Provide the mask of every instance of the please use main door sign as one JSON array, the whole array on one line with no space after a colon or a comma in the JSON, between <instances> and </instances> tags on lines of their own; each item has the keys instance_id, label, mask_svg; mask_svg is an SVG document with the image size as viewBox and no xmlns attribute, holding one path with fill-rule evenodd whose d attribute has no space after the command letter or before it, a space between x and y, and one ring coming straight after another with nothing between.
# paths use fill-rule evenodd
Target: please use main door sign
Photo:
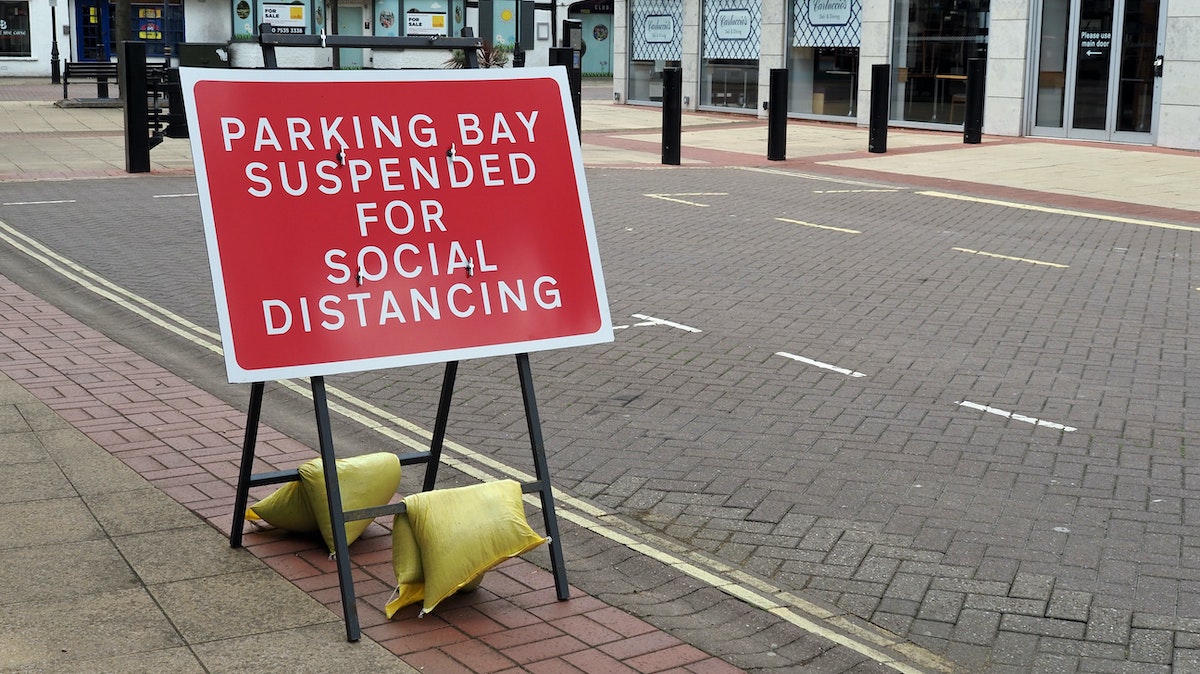
<instances>
[{"instance_id":1,"label":"please use main door sign","mask_svg":"<svg viewBox=\"0 0 1200 674\"><path fill-rule=\"evenodd\" d=\"M558 68L417 71L343 71L223 70L182 68L181 77L229 381L251 382L484 357L612 341L613 335L565 70Z\"/></svg>"}]
</instances>

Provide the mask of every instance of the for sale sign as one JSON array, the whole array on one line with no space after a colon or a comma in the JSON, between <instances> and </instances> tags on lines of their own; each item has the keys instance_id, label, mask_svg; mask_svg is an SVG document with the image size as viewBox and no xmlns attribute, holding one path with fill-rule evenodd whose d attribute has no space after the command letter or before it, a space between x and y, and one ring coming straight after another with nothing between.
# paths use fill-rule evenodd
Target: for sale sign
<instances>
[{"instance_id":1,"label":"for sale sign","mask_svg":"<svg viewBox=\"0 0 1200 674\"><path fill-rule=\"evenodd\" d=\"M563 69L404 71L227 71L183 68L181 75L229 381L247 382L465 359L612 341L612 330L572 109Z\"/></svg>"}]
</instances>

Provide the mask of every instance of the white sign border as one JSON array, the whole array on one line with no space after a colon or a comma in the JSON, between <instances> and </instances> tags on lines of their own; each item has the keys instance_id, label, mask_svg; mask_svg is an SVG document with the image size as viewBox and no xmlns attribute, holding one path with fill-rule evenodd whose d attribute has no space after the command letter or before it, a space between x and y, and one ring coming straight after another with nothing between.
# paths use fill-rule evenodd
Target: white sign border
<instances>
[{"instance_id":1,"label":"white sign border","mask_svg":"<svg viewBox=\"0 0 1200 674\"><path fill-rule=\"evenodd\" d=\"M578 133L565 70L557 67L535 67L515 69L311 71L191 68L181 66L180 73L192 152L228 380L232 383L246 383L359 372L507 355L612 342L614 337L589 195L586 183ZM551 79L558 83L570 145L573 167L592 270L592 277L601 324L594 332L553 338L350 360L271 368L245 369L238 364L216 236L211 187L208 182L194 91L197 84L206 81L261 83L292 82L410 82L455 80L472 81L520 80Z\"/></svg>"}]
</instances>

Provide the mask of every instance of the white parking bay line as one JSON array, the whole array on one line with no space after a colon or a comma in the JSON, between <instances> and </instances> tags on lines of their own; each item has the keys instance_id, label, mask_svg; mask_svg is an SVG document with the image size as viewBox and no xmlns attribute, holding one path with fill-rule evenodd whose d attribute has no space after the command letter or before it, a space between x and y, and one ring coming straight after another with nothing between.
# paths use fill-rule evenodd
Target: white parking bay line
<instances>
[{"instance_id":1,"label":"white parking bay line","mask_svg":"<svg viewBox=\"0 0 1200 674\"><path fill-rule=\"evenodd\" d=\"M1067 432L1075 432L1077 428L1035 418L980 404L967 401L955 401L958 405L1023 422L1037 425Z\"/></svg>"},{"instance_id":2,"label":"white parking bay line","mask_svg":"<svg viewBox=\"0 0 1200 674\"><path fill-rule=\"evenodd\" d=\"M858 378L867 376L863 373L814 360L801 356L784 352L776 352L777 355L820 368L828 370L851 377Z\"/></svg>"},{"instance_id":3,"label":"white parking bay line","mask_svg":"<svg viewBox=\"0 0 1200 674\"><path fill-rule=\"evenodd\" d=\"M16 206L39 205L48 205L59 204L74 203L77 201L73 199L69 199L65 200L55 200L37 201L15 202L10 202L0 203L0 206Z\"/></svg>"},{"instance_id":4,"label":"white parking bay line","mask_svg":"<svg viewBox=\"0 0 1200 674\"><path fill-rule=\"evenodd\" d=\"M645 325L661 325L678 329L694 333L699 333L703 330L678 323L641 314L632 314L633 317L646 321Z\"/></svg>"}]
</instances>

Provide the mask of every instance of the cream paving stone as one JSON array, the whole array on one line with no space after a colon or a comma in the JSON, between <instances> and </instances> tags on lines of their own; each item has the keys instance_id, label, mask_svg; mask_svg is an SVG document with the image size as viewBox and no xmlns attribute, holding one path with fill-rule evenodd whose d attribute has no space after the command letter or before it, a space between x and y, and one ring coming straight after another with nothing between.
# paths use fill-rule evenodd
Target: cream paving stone
<instances>
[{"instance_id":1,"label":"cream paving stone","mask_svg":"<svg viewBox=\"0 0 1200 674\"><path fill-rule=\"evenodd\" d=\"M1050 143L1022 142L979 146L966 151L960 149L928 152L916 155L887 155L863 159L851 159L822 162L829 165L964 181L1070 195L1200 212L1200 191L1187 187L1185 176L1194 175L1200 168L1200 155L1176 154Z\"/></svg>"},{"instance_id":2,"label":"cream paving stone","mask_svg":"<svg viewBox=\"0 0 1200 674\"><path fill-rule=\"evenodd\" d=\"M117 458L98 446L85 435L73 428L45 431L38 434L41 442L75 492L85 496L98 494L129 491L146 487L146 481Z\"/></svg>"},{"instance_id":3,"label":"cream paving stone","mask_svg":"<svg viewBox=\"0 0 1200 674\"><path fill-rule=\"evenodd\" d=\"M75 495L75 491L54 462L47 460L6 465L0 473L0 503L8 503L32 500L42 500Z\"/></svg>"},{"instance_id":4,"label":"cream paving stone","mask_svg":"<svg viewBox=\"0 0 1200 674\"><path fill-rule=\"evenodd\" d=\"M192 527L113 537L113 543L145 584L152 585L213 576L228 577L227 574L262 569L262 562L245 549L232 549L225 538L209 526L193 518Z\"/></svg>"},{"instance_id":5,"label":"cream paving stone","mask_svg":"<svg viewBox=\"0 0 1200 674\"><path fill-rule=\"evenodd\" d=\"M0 567L0 613L12 613L17 611L12 605L28 602L56 602L82 599L85 595L125 590L141 587L137 577L109 540L103 539L5 549ZM40 526L55 527L53 513L47 511Z\"/></svg>"},{"instance_id":6,"label":"cream paving stone","mask_svg":"<svg viewBox=\"0 0 1200 674\"><path fill-rule=\"evenodd\" d=\"M0 450L0 458L6 466L43 462L47 460L49 456L39 440L37 434L32 431L22 432L14 430L5 432L3 446ZM0 416L7 417L7 422L0 421L0 428L11 429L15 421L25 428L29 428L17 411L9 407L10 414L0 414Z\"/></svg>"},{"instance_id":7,"label":"cream paving stone","mask_svg":"<svg viewBox=\"0 0 1200 674\"><path fill-rule=\"evenodd\" d=\"M128 658L140 653L181 646L183 642L170 623L142 588L88 594L76 593L71 596L51 599L37 598L25 603L4 606L0 616L0 658L4 671L23 671L25 667L36 667L43 671L66 672L95 672L81 663L119 656Z\"/></svg>"},{"instance_id":8,"label":"cream paving stone","mask_svg":"<svg viewBox=\"0 0 1200 674\"><path fill-rule=\"evenodd\" d=\"M347 642L344 627L340 622L331 622L280 632L272 632L208 642L194 645L192 649L210 674L237 674L243 672L254 672L258 674L291 674L298 672L315 671L316 663L326 663L323 671L358 672L374 674L408 673L416 671L376 643L365 637L356 643Z\"/></svg>"},{"instance_id":9,"label":"cream paving stone","mask_svg":"<svg viewBox=\"0 0 1200 674\"><path fill-rule=\"evenodd\" d=\"M23 502L0 504L0 550L15 548L30 548L50 544L63 544L75 541L99 540L105 538L105 533L82 500L74 497Z\"/></svg>"},{"instance_id":10,"label":"cream paving stone","mask_svg":"<svg viewBox=\"0 0 1200 674\"><path fill-rule=\"evenodd\" d=\"M195 526L200 520L192 513L158 489L150 486L145 486L140 489L93 495L86 497L87 505L95 519L109 536L114 537ZM228 547L228 541L218 533L218 540L224 542L224 547Z\"/></svg>"},{"instance_id":11,"label":"cream paving stone","mask_svg":"<svg viewBox=\"0 0 1200 674\"><path fill-rule=\"evenodd\" d=\"M252 571L208 577L150 586L150 592L187 641L192 644L282 630L309 625L331 622L341 625L341 615L336 615L291 583L269 568Z\"/></svg>"},{"instance_id":12,"label":"cream paving stone","mask_svg":"<svg viewBox=\"0 0 1200 674\"><path fill-rule=\"evenodd\" d=\"M20 670L21 674L62 674L67 671L95 674L206 674L206 669L188 647L174 647L150 652L140 652L110 657L74 659L64 662L52 660L24 667Z\"/></svg>"}]
</instances>

